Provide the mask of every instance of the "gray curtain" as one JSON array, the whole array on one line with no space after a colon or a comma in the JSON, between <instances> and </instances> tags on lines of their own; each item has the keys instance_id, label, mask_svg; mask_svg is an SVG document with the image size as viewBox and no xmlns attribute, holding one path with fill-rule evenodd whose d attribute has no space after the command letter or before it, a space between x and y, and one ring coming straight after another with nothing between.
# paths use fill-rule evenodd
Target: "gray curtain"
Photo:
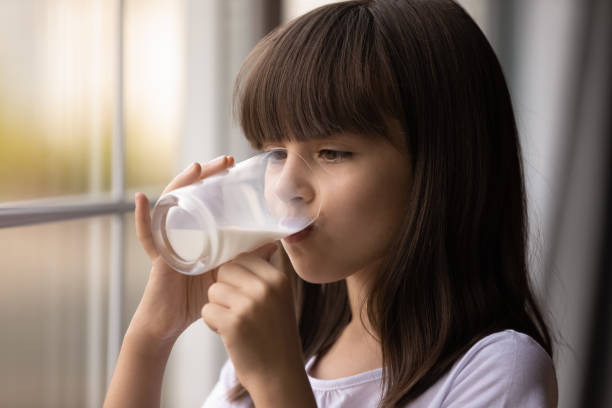
<instances>
[{"instance_id":1,"label":"gray curtain","mask_svg":"<svg viewBox=\"0 0 612 408\"><path fill-rule=\"evenodd\" d=\"M612 265L610 255L612 248L612 151L610 117L612 110L612 3L608 0L563 1L545 0L527 0L513 1L495 0L490 3L489 36L499 56L510 85L523 144L530 211L533 279L544 308L548 310L556 341L555 359L559 384L559 407L612 407L612 359L610 348L612 341Z\"/></svg>"}]
</instances>

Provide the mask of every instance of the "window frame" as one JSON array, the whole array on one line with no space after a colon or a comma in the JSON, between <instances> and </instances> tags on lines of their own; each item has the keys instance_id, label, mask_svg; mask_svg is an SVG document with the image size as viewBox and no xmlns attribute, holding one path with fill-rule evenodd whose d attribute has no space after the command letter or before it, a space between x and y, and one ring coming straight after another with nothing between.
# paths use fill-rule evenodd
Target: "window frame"
<instances>
[{"instance_id":1,"label":"window frame","mask_svg":"<svg viewBox=\"0 0 612 408\"><path fill-rule=\"evenodd\" d=\"M134 201L125 199L125 157L124 82L124 34L125 0L117 0L116 20L117 27L114 99L114 109L112 121L111 152L111 189L110 200L84 201L86 195L66 198L61 202L61 197L52 199L60 203L50 205L48 197L24 202L0 203L0 229L92 217L103 215L111 215L110 242L108 309L106 353L106 388L109 383L117 361L123 336L122 317L124 306L124 260L125 256L124 233L124 214L134 211L135 206ZM88 400L96 406L101 391L96 384L88 384L88 392L96 401ZM90 288L95 291L101 288ZM155 203L155 197L150 202Z\"/></svg>"},{"instance_id":2,"label":"window frame","mask_svg":"<svg viewBox=\"0 0 612 408\"><path fill-rule=\"evenodd\" d=\"M135 206L134 200L126 196L125 175L125 114L124 83L125 39L124 32L126 0L117 0L114 19L117 23L116 60L112 74L114 78L112 99L114 103L112 119L111 152L111 184L110 193L99 196L85 194L69 196L47 197L24 201L0 202L0 229L60 222L77 219L93 219L98 216L110 216L110 232L108 236L109 257L108 276L101 275L96 268L84 273L90 273L88 288L94 296L89 304L88 333L97 333L101 327L106 327L107 335L98 343L91 346L106 351L106 360L88 351L87 374L90 378L87 382L86 398L87 406L99 406L113 374L125 329L123 325L123 317L126 306L124 297L125 287L126 236L125 232L126 214L133 213ZM211 150L232 151L240 155L250 154L249 147L235 142L242 137L230 126L230 116L222 106L229 106L226 92L229 87L228 69L240 64L246 47L251 48L253 39L258 38L269 31L280 22L282 0L260 0L231 4L221 0L216 0L205 8L211 10L218 21L236 17L241 18L242 7L248 7L251 24L246 27L251 35L245 35L239 43L232 43L232 50L216 45L212 51L220 58L224 68L216 66L209 72L218 78L212 90L217 105L213 116L221 118L213 126L214 133L229 135L227 140L217 140L205 146ZM231 27L220 25L213 27L218 36L229 43L235 34ZM196 143L195 137L200 137L200 130L188 128L183 136L183 143ZM97 298L105 285L108 285L108 305L101 310ZM182 155L182 161L193 160L190 152ZM150 201L152 206L159 197L151 196ZM203 7L195 7L197 13L203 13ZM91 233L98 237L95 224ZM201 123L194 123L191 127L198 127ZM90 263L96 265L95 256ZM195 104L207 103L199 100Z\"/></svg>"}]
</instances>

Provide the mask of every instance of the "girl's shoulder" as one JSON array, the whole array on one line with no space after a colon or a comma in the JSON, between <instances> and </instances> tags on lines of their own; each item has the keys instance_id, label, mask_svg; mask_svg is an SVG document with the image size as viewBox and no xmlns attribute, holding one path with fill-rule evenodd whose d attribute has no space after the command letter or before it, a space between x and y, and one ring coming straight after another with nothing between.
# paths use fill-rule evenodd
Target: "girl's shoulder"
<instances>
[{"instance_id":1,"label":"girl's shoulder","mask_svg":"<svg viewBox=\"0 0 612 408\"><path fill-rule=\"evenodd\" d=\"M531 336L510 329L497 332L484 337L478 341L463 355L455 365L454 369L461 370L483 364L492 363L497 367L502 368L507 371L512 371L512 367L516 368L520 368L526 365L531 366L535 364L547 366L552 369L552 360L546 351ZM498 364L502 362L506 364Z\"/></svg>"},{"instance_id":2,"label":"girl's shoulder","mask_svg":"<svg viewBox=\"0 0 612 408\"><path fill-rule=\"evenodd\" d=\"M432 406L448 407L481 406L555 407L557 403L557 384L553 361L545 350L533 339L528 335L511 330L504 330L487 336L475 343L453 366L450 371L419 398L409 407Z\"/></svg>"}]
</instances>

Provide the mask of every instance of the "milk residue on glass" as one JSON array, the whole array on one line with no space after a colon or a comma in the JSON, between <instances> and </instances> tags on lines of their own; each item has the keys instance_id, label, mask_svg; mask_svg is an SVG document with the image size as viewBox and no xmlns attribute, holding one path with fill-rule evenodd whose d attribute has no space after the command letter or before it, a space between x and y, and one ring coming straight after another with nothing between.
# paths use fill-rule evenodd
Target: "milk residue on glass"
<instances>
[{"instance_id":1,"label":"milk residue on glass","mask_svg":"<svg viewBox=\"0 0 612 408\"><path fill-rule=\"evenodd\" d=\"M208 263L212 265L219 265L232 259L237 254L251 251L267 243L275 241L292 234L294 231L290 229L281 229L274 231L267 231L248 229L241 227L226 227L217 229L218 241L218 245L216 253L212 253ZM200 230L190 229L169 229L167 232L168 239L174 251L182 258L186 261L196 261L210 244L207 235Z\"/></svg>"}]
</instances>

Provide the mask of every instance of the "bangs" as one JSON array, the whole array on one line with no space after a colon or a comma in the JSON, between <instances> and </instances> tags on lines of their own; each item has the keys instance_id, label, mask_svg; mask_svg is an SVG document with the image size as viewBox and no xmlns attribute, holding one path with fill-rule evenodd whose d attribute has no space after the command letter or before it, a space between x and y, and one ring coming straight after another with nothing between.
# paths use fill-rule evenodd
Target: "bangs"
<instances>
[{"instance_id":1,"label":"bangs","mask_svg":"<svg viewBox=\"0 0 612 408\"><path fill-rule=\"evenodd\" d=\"M387 132L389 119L402 117L399 90L371 12L359 1L327 5L314 10L306 15L278 28L263 39L248 56L237 78L234 93L234 113L252 147L260 149L264 143L291 140L302 141L325 137L335 133L347 132L388 137Z\"/></svg>"}]
</instances>

